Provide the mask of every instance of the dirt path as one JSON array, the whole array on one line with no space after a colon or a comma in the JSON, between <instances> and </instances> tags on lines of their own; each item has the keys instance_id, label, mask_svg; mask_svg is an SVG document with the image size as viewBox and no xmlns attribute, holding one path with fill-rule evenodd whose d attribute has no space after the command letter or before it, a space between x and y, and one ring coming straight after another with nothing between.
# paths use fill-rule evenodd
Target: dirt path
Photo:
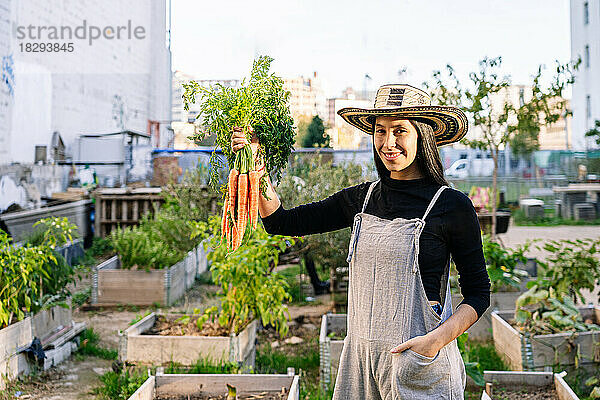
<instances>
[{"instance_id":1,"label":"dirt path","mask_svg":"<svg viewBox=\"0 0 600 400\"><path fill-rule=\"evenodd\" d=\"M82 360L76 360L72 357L59 365L48 370L40 374L38 378L23 384L20 390L21 394L13 399L24 400L70 400L93 399L95 396L89 392L101 384L99 377L111 368L112 361L105 360L90 356Z\"/></svg>"}]
</instances>

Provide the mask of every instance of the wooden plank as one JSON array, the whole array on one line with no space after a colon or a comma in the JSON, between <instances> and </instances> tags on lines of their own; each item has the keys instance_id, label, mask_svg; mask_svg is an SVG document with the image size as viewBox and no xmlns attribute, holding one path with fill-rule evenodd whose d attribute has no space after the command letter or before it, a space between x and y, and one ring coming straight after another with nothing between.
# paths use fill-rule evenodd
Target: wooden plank
<instances>
[{"instance_id":1,"label":"wooden plank","mask_svg":"<svg viewBox=\"0 0 600 400\"><path fill-rule=\"evenodd\" d=\"M500 311L493 311L491 314L494 345L499 355L510 365L513 370L521 371L523 368L521 354L521 335L499 315ZM501 315L509 314L511 312L505 312Z\"/></svg>"},{"instance_id":2,"label":"wooden plank","mask_svg":"<svg viewBox=\"0 0 600 400\"><path fill-rule=\"evenodd\" d=\"M230 350L232 345L230 337L184 336L142 335L153 326L156 315L152 313L128 329L125 333L127 337L126 360L131 362L158 363L173 361L186 365L192 365L200 358L207 357L215 361L230 361ZM258 321L254 320L237 336L232 339L237 342L238 350L234 362L251 362L247 365L254 366L253 358L249 357L254 350ZM184 315L180 313L167 313L163 315L170 319L174 319Z\"/></svg>"},{"instance_id":3,"label":"wooden plank","mask_svg":"<svg viewBox=\"0 0 600 400\"><path fill-rule=\"evenodd\" d=\"M140 335L150 329L154 324L156 320L157 315L154 311L133 325L128 328L125 332L126 335Z\"/></svg>"},{"instance_id":4,"label":"wooden plank","mask_svg":"<svg viewBox=\"0 0 600 400\"><path fill-rule=\"evenodd\" d=\"M122 200L122 206L121 217L121 221L129 220L130 219L128 215L128 200L124 200L126 199Z\"/></svg>"},{"instance_id":5,"label":"wooden plank","mask_svg":"<svg viewBox=\"0 0 600 400\"><path fill-rule=\"evenodd\" d=\"M117 201L116 199L111 201L111 214L110 219L112 220L116 220L117 218Z\"/></svg>"},{"instance_id":6,"label":"wooden plank","mask_svg":"<svg viewBox=\"0 0 600 400\"><path fill-rule=\"evenodd\" d=\"M186 365L193 365L201 358L208 358L215 361L229 361L229 337L173 336L147 335L130 335L127 339L127 361L133 362L154 363L160 364L172 361Z\"/></svg>"},{"instance_id":7,"label":"wooden plank","mask_svg":"<svg viewBox=\"0 0 600 400\"><path fill-rule=\"evenodd\" d=\"M156 376L149 376L147 380L130 396L128 400L153 400L155 396Z\"/></svg>"},{"instance_id":8,"label":"wooden plank","mask_svg":"<svg viewBox=\"0 0 600 400\"><path fill-rule=\"evenodd\" d=\"M149 209L149 201L147 200L143 200L143 213L142 215L148 214L147 213Z\"/></svg>"},{"instance_id":9,"label":"wooden plank","mask_svg":"<svg viewBox=\"0 0 600 400\"><path fill-rule=\"evenodd\" d=\"M98 270L98 303L117 304L149 305L155 302L163 305L165 292L164 283L164 270L152 270L148 272L141 270Z\"/></svg>"},{"instance_id":10,"label":"wooden plank","mask_svg":"<svg viewBox=\"0 0 600 400\"><path fill-rule=\"evenodd\" d=\"M134 220L138 220L138 222L140 218L139 211L139 201L135 200L133 200L133 206L132 219Z\"/></svg>"},{"instance_id":11,"label":"wooden plank","mask_svg":"<svg viewBox=\"0 0 600 400\"><path fill-rule=\"evenodd\" d=\"M568 385L563 378L566 372L562 372L560 373L554 374L554 383L557 394L559 400L579 400L579 398L573 390Z\"/></svg>"},{"instance_id":12,"label":"wooden plank","mask_svg":"<svg viewBox=\"0 0 600 400\"><path fill-rule=\"evenodd\" d=\"M508 385L512 387L521 386L529 386L542 387L552 385L554 380L553 373L551 372L533 372L529 371L525 372L521 371L484 371L484 378L486 382L492 382L493 384Z\"/></svg>"},{"instance_id":13,"label":"wooden plank","mask_svg":"<svg viewBox=\"0 0 600 400\"><path fill-rule=\"evenodd\" d=\"M283 386L289 391L295 376L268 374L175 374L156 375L156 393L161 394L180 395L193 394L216 395L223 394L227 383L236 387L238 391L280 391Z\"/></svg>"}]
</instances>

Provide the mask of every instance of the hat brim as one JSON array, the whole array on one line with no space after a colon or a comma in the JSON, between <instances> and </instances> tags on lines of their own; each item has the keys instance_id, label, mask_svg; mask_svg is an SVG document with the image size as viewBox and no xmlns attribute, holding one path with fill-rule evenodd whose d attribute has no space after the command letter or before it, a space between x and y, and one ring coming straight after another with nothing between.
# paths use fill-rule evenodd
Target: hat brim
<instances>
[{"instance_id":1,"label":"hat brim","mask_svg":"<svg viewBox=\"0 0 600 400\"><path fill-rule=\"evenodd\" d=\"M436 106L425 105L421 106L414 106L390 108L377 108L369 109L348 107L340 109L337 113L347 122L364 132L373 135L373 125L377 116L387 116L398 117L401 119L418 119L425 120L432 125L437 146L441 146L447 144L459 141L466 135L468 128L468 121L466 115L459 109L455 107L445 106Z\"/></svg>"}]
</instances>

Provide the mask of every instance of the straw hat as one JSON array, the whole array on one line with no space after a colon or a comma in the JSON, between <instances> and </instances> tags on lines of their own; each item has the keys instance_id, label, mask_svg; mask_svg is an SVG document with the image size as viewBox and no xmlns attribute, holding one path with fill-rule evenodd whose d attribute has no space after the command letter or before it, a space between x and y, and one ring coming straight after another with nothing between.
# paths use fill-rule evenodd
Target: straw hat
<instances>
[{"instance_id":1,"label":"straw hat","mask_svg":"<svg viewBox=\"0 0 600 400\"><path fill-rule=\"evenodd\" d=\"M369 109L349 107L341 109L337 112L346 122L369 134L373 134L373 126L376 116L391 116L406 119L417 119L424 120L432 125L437 146L439 146L458 141L464 137L468 128L468 122L464 113L459 108L448 106L432 106L430 96L424 91L406 84L388 84L380 87L377 92L374 107Z\"/></svg>"}]
</instances>

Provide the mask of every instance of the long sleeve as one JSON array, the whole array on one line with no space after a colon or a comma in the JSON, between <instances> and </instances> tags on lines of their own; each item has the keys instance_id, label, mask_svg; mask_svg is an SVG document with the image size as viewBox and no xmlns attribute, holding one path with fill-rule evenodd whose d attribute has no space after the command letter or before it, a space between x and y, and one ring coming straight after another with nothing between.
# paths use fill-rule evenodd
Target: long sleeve
<instances>
[{"instance_id":1,"label":"long sleeve","mask_svg":"<svg viewBox=\"0 0 600 400\"><path fill-rule=\"evenodd\" d=\"M262 219L263 224L267 233L294 236L302 236L310 234L322 233L336 230L351 226L352 219L355 213L356 202L355 199L362 184L341 190L322 200L305 204L289 209L285 209L281 203L277 210L268 216Z\"/></svg>"},{"instance_id":2,"label":"long sleeve","mask_svg":"<svg viewBox=\"0 0 600 400\"><path fill-rule=\"evenodd\" d=\"M490 282L486 267L482 246L480 227L476 213L469 198L461 192L453 191L456 195L452 203L452 210L448 210L448 220L444 227L448 241L449 249L459 274L459 282L461 293L464 299L460 304L468 304L475 309L479 318L490 305Z\"/></svg>"}]
</instances>

